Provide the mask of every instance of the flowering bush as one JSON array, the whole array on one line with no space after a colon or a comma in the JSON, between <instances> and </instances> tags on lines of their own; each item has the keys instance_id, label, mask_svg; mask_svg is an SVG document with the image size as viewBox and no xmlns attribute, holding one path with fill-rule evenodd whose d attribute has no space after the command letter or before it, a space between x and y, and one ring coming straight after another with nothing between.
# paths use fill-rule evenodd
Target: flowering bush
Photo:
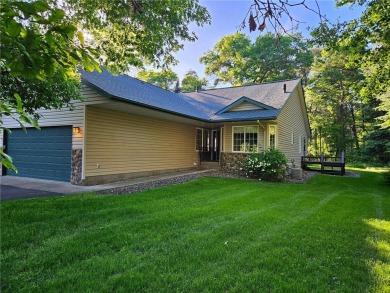
<instances>
[{"instance_id":1,"label":"flowering bush","mask_svg":"<svg viewBox=\"0 0 390 293\"><path fill-rule=\"evenodd\" d=\"M249 158L244 161L242 169L247 177L254 178L261 180L279 182L284 180L285 176L285 172L287 168L287 158L280 150L276 149L271 149L261 153L252 154Z\"/></svg>"}]
</instances>

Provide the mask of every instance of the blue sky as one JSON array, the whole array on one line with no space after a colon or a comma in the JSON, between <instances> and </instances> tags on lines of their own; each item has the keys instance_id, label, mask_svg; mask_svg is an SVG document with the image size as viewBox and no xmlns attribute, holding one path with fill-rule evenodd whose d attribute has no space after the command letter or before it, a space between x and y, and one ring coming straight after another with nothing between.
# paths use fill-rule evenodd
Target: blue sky
<instances>
[{"instance_id":1,"label":"blue sky","mask_svg":"<svg viewBox=\"0 0 390 293\"><path fill-rule=\"evenodd\" d=\"M217 42L224 36L236 32L238 27L243 20L250 6L254 2L251 0L201 0L200 4L206 7L211 15L211 25L207 25L203 27L197 27L191 24L191 29L197 33L198 40L194 42L186 42L183 50L182 50L175 55L179 61L178 65L171 68L179 75L180 81L189 69L194 69L202 78L204 75L204 65L199 63L199 58L208 50L212 49ZM359 7L349 7L347 6L336 9L334 0L319 0L318 2L320 7L321 13L327 17L330 21L335 22L338 18L341 20L349 20L361 15L362 9ZM302 22L298 30L308 37L307 26L316 27L320 20L319 16L312 12L300 7L301 8L289 10L292 16ZM252 38L256 38L260 33L259 31L249 33L248 25L243 32ZM315 8L316 3L312 0L305 0L310 7ZM298 2L294 0L290 2Z\"/></svg>"}]
</instances>

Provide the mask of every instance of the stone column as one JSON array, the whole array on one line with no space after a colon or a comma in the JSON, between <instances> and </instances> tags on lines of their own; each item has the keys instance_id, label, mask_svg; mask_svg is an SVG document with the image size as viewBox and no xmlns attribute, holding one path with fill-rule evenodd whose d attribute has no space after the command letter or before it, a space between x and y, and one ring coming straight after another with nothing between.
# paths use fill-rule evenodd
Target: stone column
<instances>
[{"instance_id":1,"label":"stone column","mask_svg":"<svg viewBox=\"0 0 390 293\"><path fill-rule=\"evenodd\" d=\"M222 154L221 152L221 170L226 172L238 174L242 172L240 169L245 159L246 159L252 154L244 153L227 153L223 152Z\"/></svg>"},{"instance_id":2,"label":"stone column","mask_svg":"<svg viewBox=\"0 0 390 293\"><path fill-rule=\"evenodd\" d=\"M71 184L78 185L80 185L82 180L82 150L80 149L75 149L77 150L72 150L72 161L71 180Z\"/></svg>"}]
</instances>

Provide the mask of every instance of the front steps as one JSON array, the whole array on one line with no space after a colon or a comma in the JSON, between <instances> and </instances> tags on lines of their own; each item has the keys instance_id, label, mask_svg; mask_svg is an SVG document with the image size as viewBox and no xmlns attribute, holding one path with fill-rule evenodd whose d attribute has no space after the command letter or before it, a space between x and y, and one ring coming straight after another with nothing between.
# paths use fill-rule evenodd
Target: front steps
<instances>
[{"instance_id":1,"label":"front steps","mask_svg":"<svg viewBox=\"0 0 390 293\"><path fill-rule=\"evenodd\" d=\"M202 161L201 163L200 161L199 169L204 170L220 170L220 166L219 162L212 162Z\"/></svg>"}]
</instances>

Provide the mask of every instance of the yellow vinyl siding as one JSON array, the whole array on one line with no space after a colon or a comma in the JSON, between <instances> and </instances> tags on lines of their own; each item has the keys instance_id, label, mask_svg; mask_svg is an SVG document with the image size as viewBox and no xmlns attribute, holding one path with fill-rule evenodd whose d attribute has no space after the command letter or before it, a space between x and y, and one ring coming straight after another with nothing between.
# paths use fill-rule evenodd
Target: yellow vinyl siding
<instances>
[{"instance_id":1,"label":"yellow vinyl siding","mask_svg":"<svg viewBox=\"0 0 390 293\"><path fill-rule=\"evenodd\" d=\"M87 128L85 140L85 177L94 176L128 173L147 172L163 170L178 169L194 167L194 163L198 163L198 154L195 150L195 127L190 125L183 124L152 118L89 106L86 109L86 122Z\"/></svg>"},{"instance_id":2,"label":"yellow vinyl siding","mask_svg":"<svg viewBox=\"0 0 390 293\"><path fill-rule=\"evenodd\" d=\"M229 110L229 112L232 111L239 111L256 110L262 110L263 108L248 102L243 102Z\"/></svg>"},{"instance_id":3,"label":"yellow vinyl siding","mask_svg":"<svg viewBox=\"0 0 390 293\"><path fill-rule=\"evenodd\" d=\"M224 127L224 152L232 152L232 125L230 124L225 124Z\"/></svg>"},{"instance_id":4,"label":"yellow vinyl siding","mask_svg":"<svg viewBox=\"0 0 390 293\"><path fill-rule=\"evenodd\" d=\"M294 159L296 164L300 165L300 159L303 154L301 154L299 148L300 144L299 141L302 137L306 137L306 145L309 139L309 132L307 120L306 109L304 104L303 95L297 87L294 92L287 101L277 118L278 130L278 148L286 154L288 160ZM292 132L293 134L293 145L292 142Z\"/></svg>"},{"instance_id":5,"label":"yellow vinyl siding","mask_svg":"<svg viewBox=\"0 0 390 293\"><path fill-rule=\"evenodd\" d=\"M306 140L306 145L308 144L310 132L307 117L303 96L301 89L297 87L289 98L275 121L260 121L260 123L251 122L251 121L239 123L228 123L224 124L224 139L223 143L225 152L232 152L232 126L259 125L259 131L258 139L260 147L258 151L261 151L269 148L269 140L268 133L270 125L276 125L276 138L277 148L284 152L289 160L294 159L296 164L299 164L301 155L299 147L300 147L299 140L304 137ZM292 137L292 133L294 133L294 139L293 144L291 143Z\"/></svg>"},{"instance_id":6,"label":"yellow vinyl siding","mask_svg":"<svg viewBox=\"0 0 390 293\"><path fill-rule=\"evenodd\" d=\"M232 152L232 130L233 126L258 126L258 143L259 147L258 150L263 152L264 148L264 131L263 127L256 122L252 121L247 121L249 122L235 123L223 124L224 130L224 152ZM264 126L264 123L261 124Z\"/></svg>"}]
</instances>

